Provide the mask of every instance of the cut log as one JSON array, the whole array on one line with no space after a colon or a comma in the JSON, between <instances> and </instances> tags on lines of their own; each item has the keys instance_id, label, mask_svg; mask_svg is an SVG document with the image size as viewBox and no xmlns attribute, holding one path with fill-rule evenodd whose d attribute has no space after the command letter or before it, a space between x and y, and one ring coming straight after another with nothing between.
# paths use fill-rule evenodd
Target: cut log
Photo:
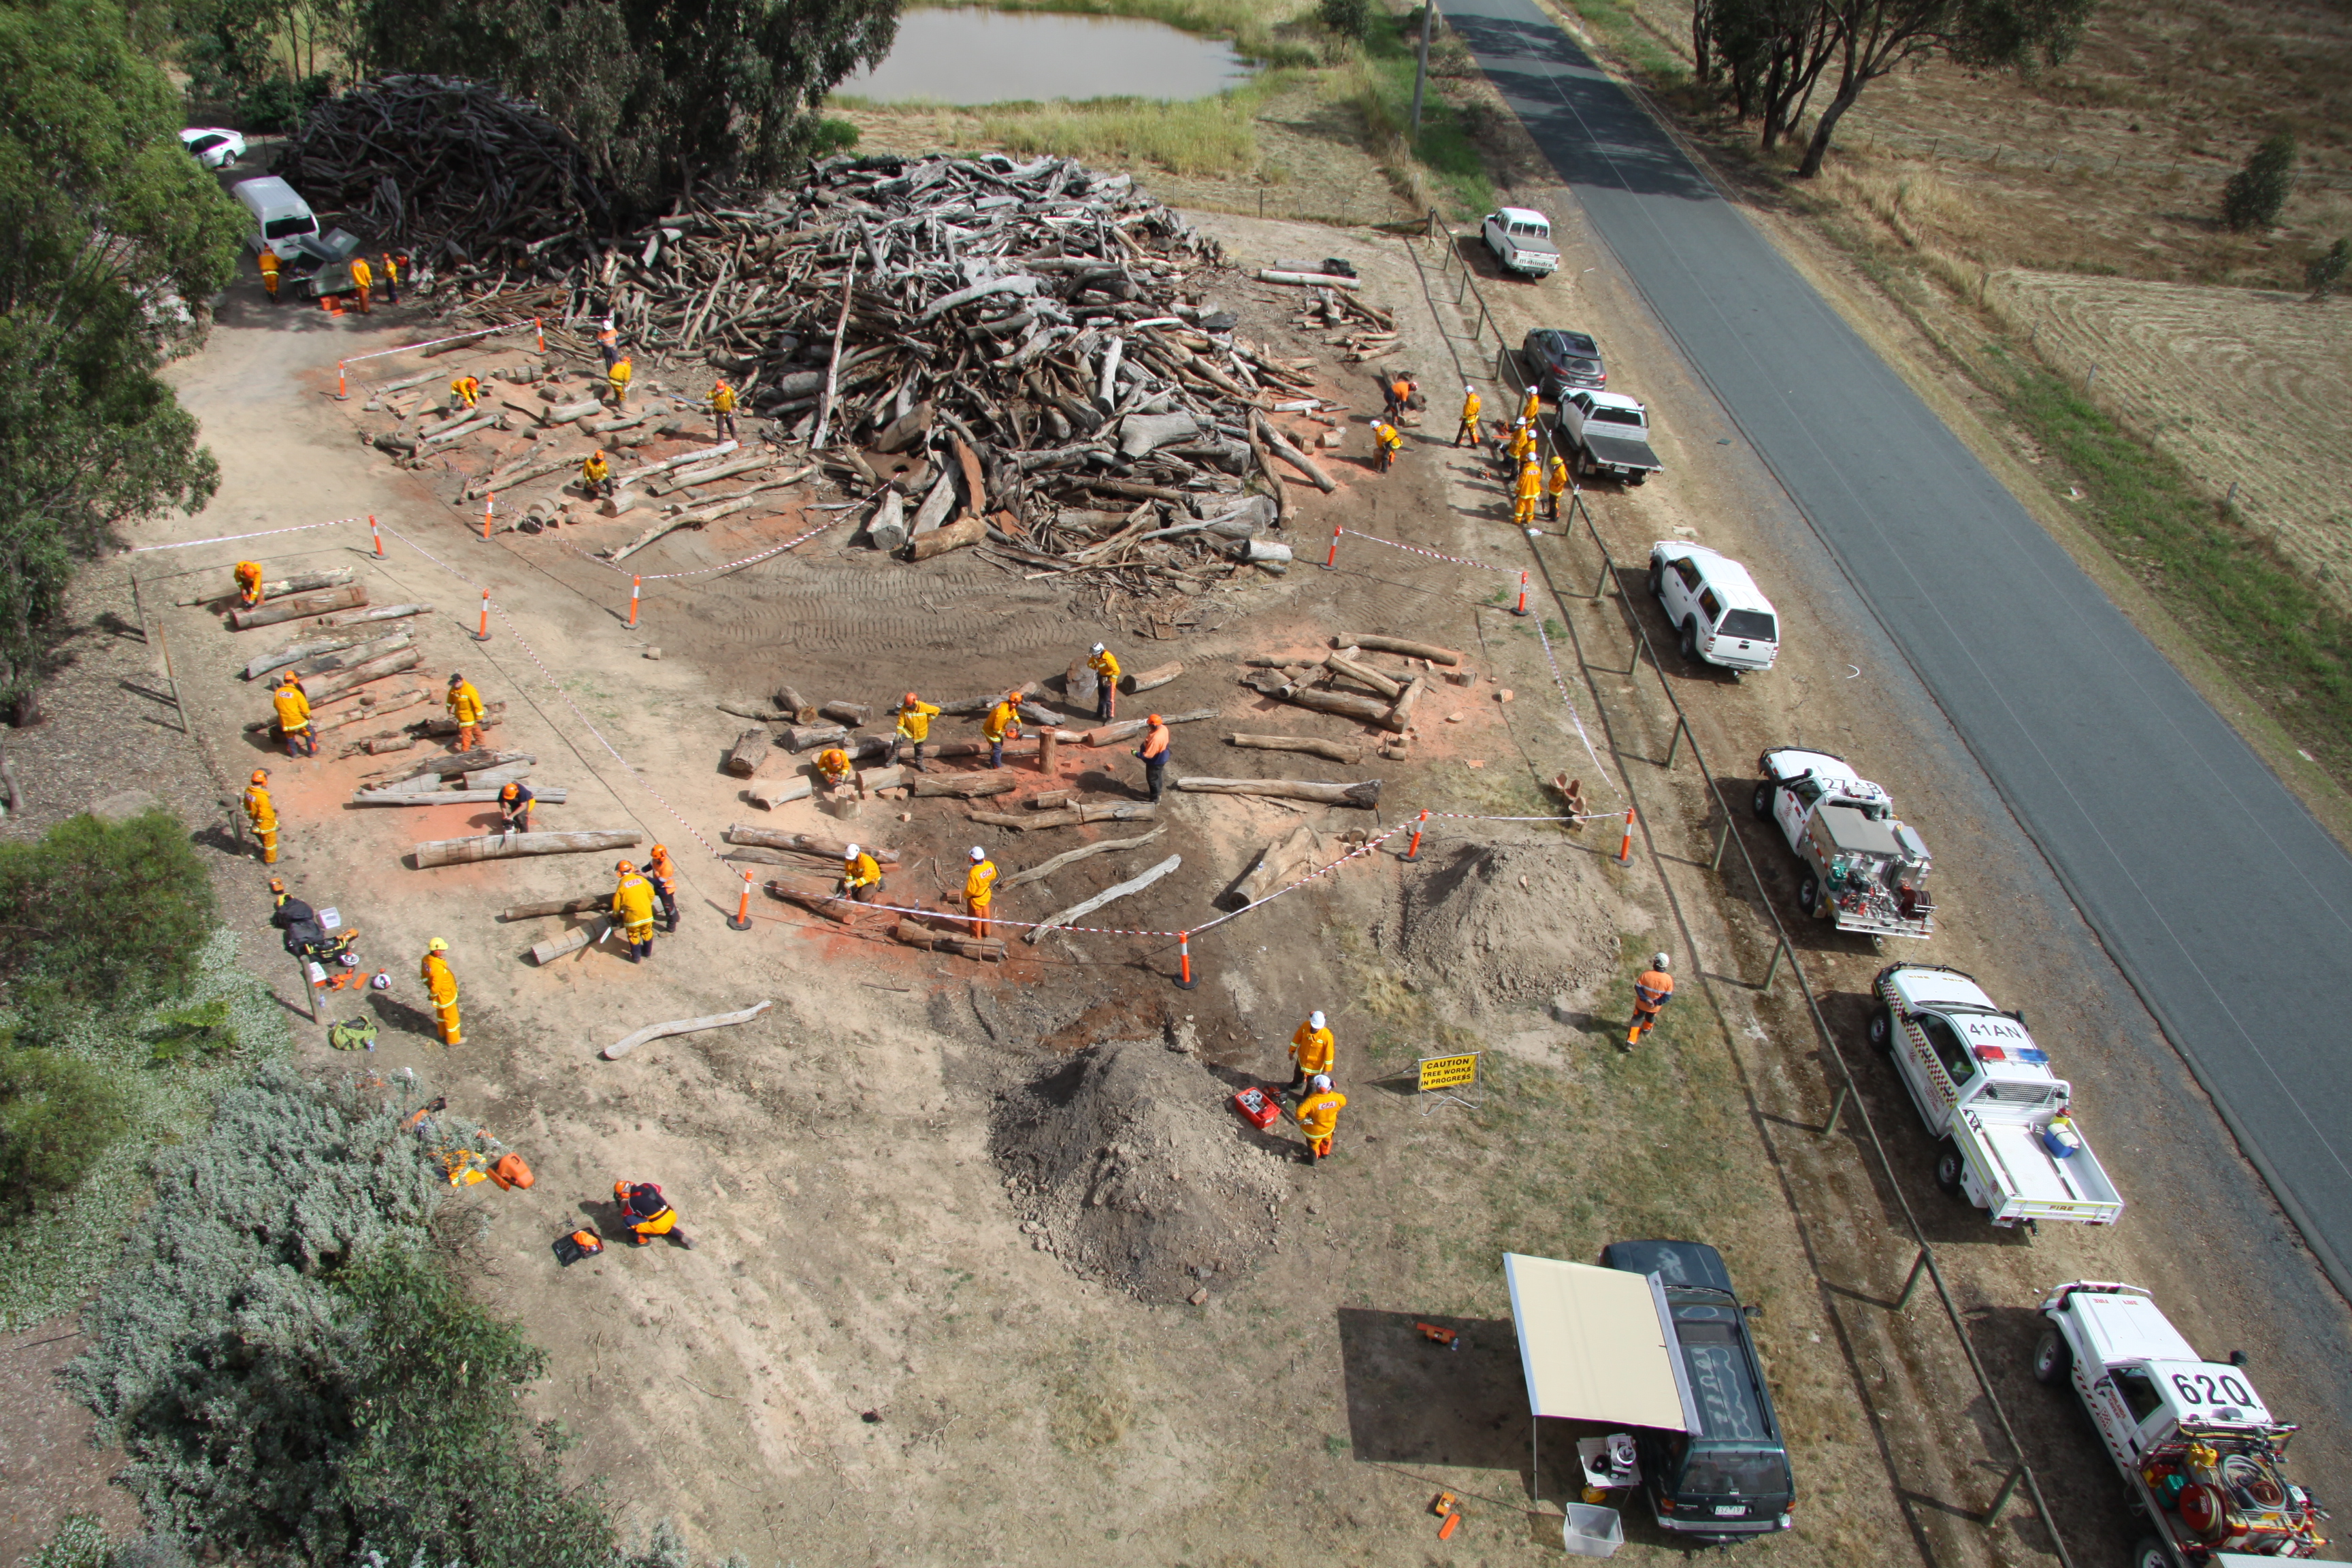
<instances>
[{"instance_id":1,"label":"cut log","mask_svg":"<svg viewBox=\"0 0 2352 1568\"><path fill-rule=\"evenodd\" d=\"M848 740L847 731L839 725L823 725L810 726L795 724L784 726L775 742L795 754L814 747L839 743Z\"/></svg>"},{"instance_id":2,"label":"cut log","mask_svg":"<svg viewBox=\"0 0 2352 1568\"><path fill-rule=\"evenodd\" d=\"M1041 793L1027 798L1022 803L1024 808L1034 811L1057 808L1069 805L1077 793L1071 789L1058 789Z\"/></svg>"},{"instance_id":3,"label":"cut log","mask_svg":"<svg viewBox=\"0 0 2352 1568\"><path fill-rule=\"evenodd\" d=\"M433 695L427 688L415 688L403 691L380 695L363 692L359 695L360 705L324 715L314 709L312 718L314 731L323 731L370 720L425 702Z\"/></svg>"},{"instance_id":4,"label":"cut log","mask_svg":"<svg viewBox=\"0 0 2352 1568\"><path fill-rule=\"evenodd\" d=\"M402 628L391 634L366 639L342 649L320 653L299 660L289 667L292 673L303 679L307 690L313 687L312 678L357 668L377 658L412 646L414 639L411 628Z\"/></svg>"},{"instance_id":5,"label":"cut log","mask_svg":"<svg viewBox=\"0 0 2352 1568\"><path fill-rule=\"evenodd\" d=\"M1412 710L1426 688L1426 682L1417 675L1407 685L1403 692L1400 695L1384 722L1385 728L1401 734L1405 731L1410 723Z\"/></svg>"},{"instance_id":6,"label":"cut log","mask_svg":"<svg viewBox=\"0 0 2352 1568\"><path fill-rule=\"evenodd\" d=\"M1297 447L1280 433L1263 414L1254 411L1251 418L1257 434L1266 446L1290 464L1325 493L1336 491L1336 482Z\"/></svg>"},{"instance_id":7,"label":"cut log","mask_svg":"<svg viewBox=\"0 0 2352 1568\"><path fill-rule=\"evenodd\" d=\"M794 716L791 711L776 710L766 704L740 700L723 700L715 704L719 710L739 717L772 722L790 722Z\"/></svg>"},{"instance_id":8,"label":"cut log","mask_svg":"<svg viewBox=\"0 0 2352 1568\"><path fill-rule=\"evenodd\" d=\"M483 410L425 434L421 426L417 438L420 447L455 440L492 426L502 416L494 410Z\"/></svg>"},{"instance_id":9,"label":"cut log","mask_svg":"<svg viewBox=\"0 0 2352 1568\"><path fill-rule=\"evenodd\" d=\"M869 795L890 789L905 787L908 781L906 765L894 764L889 766L861 771L856 777L860 788Z\"/></svg>"},{"instance_id":10,"label":"cut log","mask_svg":"<svg viewBox=\"0 0 2352 1568\"><path fill-rule=\"evenodd\" d=\"M1065 697L1069 703L1083 710L1096 707L1098 703L1100 679L1099 673L1093 668L1086 656L1072 660L1065 675Z\"/></svg>"},{"instance_id":11,"label":"cut log","mask_svg":"<svg viewBox=\"0 0 2352 1568\"><path fill-rule=\"evenodd\" d=\"M1084 731L1085 743L1093 749L1115 743L1141 733L1147 726L1144 719L1118 721ZM1162 714L1163 721L1170 725L1197 721L1218 717L1216 709L1199 709L1178 713Z\"/></svg>"},{"instance_id":12,"label":"cut log","mask_svg":"<svg viewBox=\"0 0 2352 1568\"><path fill-rule=\"evenodd\" d=\"M446 737L457 735L460 727L454 719L443 715L416 721L415 726L419 733L430 736ZM500 724L506 705L502 700L485 704L483 716L474 728L484 731Z\"/></svg>"},{"instance_id":13,"label":"cut log","mask_svg":"<svg viewBox=\"0 0 2352 1568\"><path fill-rule=\"evenodd\" d=\"M940 526L955 501L954 481L950 472L942 470L913 518L908 528L909 542L919 541L926 534Z\"/></svg>"},{"instance_id":14,"label":"cut log","mask_svg":"<svg viewBox=\"0 0 2352 1568\"><path fill-rule=\"evenodd\" d=\"M926 400L884 426L874 438L873 450L880 455L892 455L919 444L929 433L935 415L934 404Z\"/></svg>"},{"instance_id":15,"label":"cut log","mask_svg":"<svg viewBox=\"0 0 2352 1568\"><path fill-rule=\"evenodd\" d=\"M1024 940L1034 944L1049 930L1070 923L1119 899L1141 890L1178 868L1181 863L1181 855L1171 855L1160 863L1131 879L1118 884L1076 905L1049 916L1024 932Z\"/></svg>"},{"instance_id":16,"label":"cut log","mask_svg":"<svg viewBox=\"0 0 2352 1568\"><path fill-rule=\"evenodd\" d=\"M612 902L610 894L599 894L524 903L507 907L498 917L502 921L514 921L528 919L583 913L607 909Z\"/></svg>"},{"instance_id":17,"label":"cut log","mask_svg":"<svg viewBox=\"0 0 2352 1568\"><path fill-rule=\"evenodd\" d=\"M419 743L419 737L403 733L388 733L370 737L346 743L339 754L339 760L357 754L380 755L411 749Z\"/></svg>"},{"instance_id":18,"label":"cut log","mask_svg":"<svg viewBox=\"0 0 2352 1568\"><path fill-rule=\"evenodd\" d=\"M1004 963L1008 949L1003 940L992 938L982 939L944 931L931 930L902 919L892 927L892 936L899 942L923 950L948 952L982 962Z\"/></svg>"},{"instance_id":19,"label":"cut log","mask_svg":"<svg viewBox=\"0 0 2352 1568\"><path fill-rule=\"evenodd\" d=\"M1310 689L1286 682L1266 693L1301 707L1355 719L1367 723L1386 726L1392 705L1378 700Z\"/></svg>"},{"instance_id":20,"label":"cut log","mask_svg":"<svg viewBox=\"0 0 2352 1568\"><path fill-rule=\"evenodd\" d=\"M909 562L920 562L965 547L979 544L986 541L989 525L984 517L973 515L912 539L907 548Z\"/></svg>"},{"instance_id":21,"label":"cut log","mask_svg":"<svg viewBox=\"0 0 2352 1568\"><path fill-rule=\"evenodd\" d=\"M1109 805L1078 805L1025 815L973 811L966 815L973 822L1013 828L1024 832L1074 826L1100 821L1156 820L1156 803L1144 802Z\"/></svg>"},{"instance_id":22,"label":"cut log","mask_svg":"<svg viewBox=\"0 0 2352 1568\"><path fill-rule=\"evenodd\" d=\"M576 402L553 405L547 408L539 417L545 426L553 426L585 419L600 411L604 405L601 399L592 398Z\"/></svg>"},{"instance_id":23,"label":"cut log","mask_svg":"<svg viewBox=\"0 0 2352 1568\"><path fill-rule=\"evenodd\" d=\"M1244 904L1255 903L1336 858L1322 834L1304 822L1293 827L1287 835L1269 845L1248 873L1232 889Z\"/></svg>"},{"instance_id":24,"label":"cut log","mask_svg":"<svg viewBox=\"0 0 2352 1568\"><path fill-rule=\"evenodd\" d=\"M461 492L461 500L479 499L496 491L504 490L561 469L579 467L585 459L576 452L540 457L478 478L469 482Z\"/></svg>"},{"instance_id":25,"label":"cut log","mask_svg":"<svg viewBox=\"0 0 2352 1568\"><path fill-rule=\"evenodd\" d=\"M814 724L819 716L818 709L792 686L786 685L780 688L778 697L779 705L789 711L790 721L803 724Z\"/></svg>"},{"instance_id":26,"label":"cut log","mask_svg":"<svg viewBox=\"0 0 2352 1568\"><path fill-rule=\"evenodd\" d=\"M977 518L984 514L987 507L988 494L984 473L979 458L962 435L954 437L954 447L960 468L965 482L966 518Z\"/></svg>"},{"instance_id":27,"label":"cut log","mask_svg":"<svg viewBox=\"0 0 2352 1568\"><path fill-rule=\"evenodd\" d=\"M1359 663L1338 652L1326 657L1323 662L1327 668L1369 688L1377 694L1393 701L1403 694L1405 684L1367 666Z\"/></svg>"},{"instance_id":28,"label":"cut log","mask_svg":"<svg viewBox=\"0 0 2352 1568\"><path fill-rule=\"evenodd\" d=\"M735 1012L707 1016L649 1026L630 1034L604 1048L602 1054L607 1059L616 1059L639 1046L659 1038L742 1024L757 1017L773 1004L769 1000L763 1000L748 1008Z\"/></svg>"},{"instance_id":29,"label":"cut log","mask_svg":"<svg viewBox=\"0 0 2352 1568\"><path fill-rule=\"evenodd\" d=\"M413 603L339 612L320 616L315 624L321 628L344 626L360 624L401 618L430 613L434 606L429 603Z\"/></svg>"},{"instance_id":30,"label":"cut log","mask_svg":"<svg viewBox=\"0 0 2352 1568\"><path fill-rule=\"evenodd\" d=\"M534 945L530 951L534 964L543 965L554 960L603 941L612 928L613 919L608 915L590 924ZM610 898L599 901L609 908Z\"/></svg>"},{"instance_id":31,"label":"cut log","mask_svg":"<svg viewBox=\"0 0 2352 1568\"><path fill-rule=\"evenodd\" d=\"M1346 784L1312 781L1230 779L1205 777L1181 777L1173 781L1175 788L1189 792L1265 796L1370 808L1377 805L1382 781L1376 779Z\"/></svg>"},{"instance_id":32,"label":"cut log","mask_svg":"<svg viewBox=\"0 0 2352 1568\"><path fill-rule=\"evenodd\" d=\"M821 716L831 718L846 726L853 728L864 727L871 718L871 705L843 700L835 700L820 706L818 711Z\"/></svg>"},{"instance_id":33,"label":"cut log","mask_svg":"<svg viewBox=\"0 0 2352 1568\"><path fill-rule=\"evenodd\" d=\"M316 656L352 648L368 640L364 633L346 636L325 637L293 643L256 658L245 667L242 678L248 681Z\"/></svg>"},{"instance_id":34,"label":"cut log","mask_svg":"<svg viewBox=\"0 0 2352 1568\"><path fill-rule=\"evenodd\" d=\"M742 731L722 764L727 771L740 776L749 777L758 769L760 763L773 754L774 745L769 732L762 728Z\"/></svg>"},{"instance_id":35,"label":"cut log","mask_svg":"<svg viewBox=\"0 0 2352 1568\"><path fill-rule=\"evenodd\" d=\"M772 879L763 884L764 890L771 896L802 908L836 923L845 925L851 923L856 905L828 888L818 888Z\"/></svg>"},{"instance_id":36,"label":"cut log","mask_svg":"<svg viewBox=\"0 0 2352 1568\"><path fill-rule=\"evenodd\" d=\"M908 534L904 497L895 489L888 489L865 529L871 547L887 553L894 553L906 544Z\"/></svg>"},{"instance_id":37,"label":"cut log","mask_svg":"<svg viewBox=\"0 0 2352 1568\"><path fill-rule=\"evenodd\" d=\"M387 784L431 775L440 777L481 771L516 762L536 763L535 754L477 747L467 752L425 759L385 771L383 777Z\"/></svg>"},{"instance_id":38,"label":"cut log","mask_svg":"<svg viewBox=\"0 0 2352 1568\"><path fill-rule=\"evenodd\" d=\"M1421 658L1444 666L1459 666L1464 656L1457 651L1433 645L1378 634L1342 632L1333 635L1333 646L1343 650L1352 646L1366 650L1391 652L1410 657Z\"/></svg>"},{"instance_id":39,"label":"cut log","mask_svg":"<svg viewBox=\"0 0 2352 1568\"><path fill-rule=\"evenodd\" d=\"M784 804L809 798L814 791L814 781L805 777L781 777L756 781L743 792L745 798L764 809L772 809Z\"/></svg>"},{"instance_id":40,"label":"cut log","mask_svg":"<svg viewBox=\"0 0 2352 1568\"><path fill-rule=\"evenodd\" d=\"M267 601L249 609L231 610L228 617L232 629L242 630L298 619L326 612L361 606L368 602L364 585L350 584L296 595L275 601Z\"/></svg>"},{"instance_id":41,"label":"cut log","mask_svg":"<svg viewBox=\"0 0 2352 1568\"><path fill-rule=\"evenodd\" d=\"M992 744L982 739L934 742L928 745L928 756L940 759L990 756ZM1039 749L1038 737L1011 739L1004 743L1003 753L1008 760L1017 757L1035 755Z\"/></svg>"},{"instance_id":42,"label":"cut log","mask_svg":"<svg viewBox=\"0 0 2352 1568\"><path fill-rule=\"evenodd\" d=\"M667 476L662 484L649 487L655 494L667 493L670 489L681 489L772 466L775 458L762 454L717 463L682 468Z\"/></svg>"},{"instance_id":43,"label":"cut log","mask_svg":"<svg viewBox=\"0 0 2352 1568\"><path fill-rule=\"evenodd\" d=\"M846 849L846 842L815 835L769 829L747 824L730 825L724 836L728 844L754 846L793 850L823 856L838 862ZM895 850L860 840L862 849L882 865L896 864L900 857Z\"/></svg>"},{"instance_id":44,"label":"cut log","mask_svg":"<svg viewBox=\"0 0 2352 1568\"><path fill-rule=\"evenodd\" d=\"M483 805L498 803L501 790L495 788L445 790L427 789L360 791L352 796L349 804L360 806L394 806L463 804ZM568 801L568 786L534 786L533 798L540 805L562 805Z\"/></svg>"},{"instance_id":45,"label":"cut log","mask_svg":"<svg viewBox=\"0 0 2352 1568\"><path fill-rule=\"evenodd\" d=\"M304 684L309 699L315 704L352 690L362 685L415 668L424 661L422 650L409 647Z\"/></svg>"},{"instance_id":46,"label":"cut log","mask_svg":"<svg viewBox=\"0 0 2352 1568\"><path fill-rule=\"evenodd\" d=\"M1125 676L1122 685L1129 693L1139 693L1171 683L1181 676L1184 667L1180 661L1143 670L1130 672Z\"/></svg>"},{"instance_id":47,"label":"cut log","mask_svg":"<svg viewBox=\"0 0 2352 1568\"><path fill-rule=\"evenodd\" d=\"M1332 287L1351 289L1360 289L1362 284L1360 279L1332 274L1303 272L1267 268L1260 268L1256 275L1260 280L1276 283L1318 287Z\"/></svg>"},{"instance_id":48,"label":"cut log","mask_svg":"<svg viewBox=\"0 0 2352 1568\"><path fill-rule=\"evenodd\" d=\"M1066 866L1098 854L1134 848L1151 843L1164 835L1165 827L1156 826L1148 833L1132 838L1099 841L1061 853L1034 868L1001 879L997 887L1005 889L1041 879Z\"/></svg>"},{"instance_id":49,"label":"cut log","mask_svg":"<svg viewBox=\"0 0 2352 1568\"><path fill-rule=\"evenodd\" d=\"M495 790L510 782L520 782L528 778L536 763L525 761L518 761L487 769L468 772L459 775L461 788L467 790Z\"/></svg>"},{"instance_id":50,"label":"cut log","mask_svg":"<svg viewBox=\"0 0 2352 1568\"><path fill-rule=\"evenodd\" d=\"M912 781L911 795L918 798L949 796L968 798L993 795L1010 792L1015 785L1015 776L1008 770L950 774L919 774Z\"/></svg>"},{"instance_id":51,"label":"cut log","mask_svg":"<svg viewBox=\"0 0 2352 1568\"><path fill-rule=\"evenodd\" d=\"M632 847L642 842L643 835L636 830L580 830L558 832L538 831L511 833L416 843L413 852L419 868L469 863L489 859L613 850Z\"/></svg>"},{"instance_id":52,"label":"cut log","mask_svg":"<svg viewBox=\"0 0 2352 1568\"><path fill-rule=\"evenodd\" d=\"M1365 754L1362 746L1315 738L1233 733L1224 737L1228 743L1247 749L1295 752L1318 756L1345 764L1360 763Z\"/></svg>"}]
</instances>

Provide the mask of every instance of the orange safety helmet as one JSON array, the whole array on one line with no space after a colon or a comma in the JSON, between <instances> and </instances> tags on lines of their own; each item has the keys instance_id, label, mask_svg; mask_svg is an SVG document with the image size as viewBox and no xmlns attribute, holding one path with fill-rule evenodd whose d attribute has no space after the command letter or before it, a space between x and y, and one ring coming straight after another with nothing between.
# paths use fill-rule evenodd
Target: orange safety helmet
<instances>
[{"instance_id":1,"label":"orange safety helmet","mask_svg":"<svg viewBox=\"0 0 2352 1568\"><path fill-rule=\"evenodd\" d=\"M255 784L262 784L267 783L268 776L268 772L265 769L257 769L252 773L250 782Z\"/></svg>"},{"instance_id":2,"label":"orange safety helmet","mask_svg":"<svg viewBox=\"0 0 2352 1568\"><path fill-rule=\"evenodd\" d=\"M1159 726L1163 722L1160 715L1157 713L1148 714L1147 723L1153 726Z\"/></svg>"},{"instance_id":3,"label":"orange safety helmet","mask_svg":"<svg viewBox=\"0 0 2352 1568\"><path fill-rule=\"evenodd\" d=\"M516 798L520 793L520 785L514 782L509 782L501 787L500 795L501 800L509 800Z\"/></svg>"},{"instance_id":4,"label":"orange safety helmet","mask_svg":"<svg viewBox=\"0 0 2352 1568\"><path fill-rule=\"evenodd\" d=\"M666 846L656 843L651 847L650 858L666 858L667 853Z\"/></svg>"},{"instance_id":5,"label":"orange safety helmet","mask_svg":"<svg viewBox=\"0 0 2352 1568\"><path fill-rule=\"evenodd\" d=\"M919 701L917 693L910 691L905 694L903 704L907 706L916 705Z\"/></svg>"},{"instance_id":6,"label":"orange safety helmet","mask_svg":"<svg viewBox=\"0 0 2352 1568\"><path fill-rule=\"evenodd\" d=\"M635 868L632 862L625 859L618 862L616 866L616 873L624 875L632 874L635 871Z\"/></svg>"}]
</instances>

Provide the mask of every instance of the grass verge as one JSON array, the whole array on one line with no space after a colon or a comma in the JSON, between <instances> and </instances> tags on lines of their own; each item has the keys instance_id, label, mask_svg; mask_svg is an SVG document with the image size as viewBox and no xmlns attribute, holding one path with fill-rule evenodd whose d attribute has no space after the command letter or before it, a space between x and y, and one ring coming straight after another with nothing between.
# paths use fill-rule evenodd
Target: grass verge
<instances>
[{"instance_id":1,"label":"grass verge","mask_svg":"<svg viewBox=\"0 0 2352 1568\"><path fill-rule=\"evenodd\" d=\"M1147 163L1178 174L1242 176L1255 171L1260 161L1255 122L1266 100L1289 81L1291 71L1263 71L1249 83L1210 98L1181 102L1157 102L1132 98L991 106L981 114L982 135L1013 153L1031 156L1046 153L1114 163Z\"/></svg>"}]
</instances>

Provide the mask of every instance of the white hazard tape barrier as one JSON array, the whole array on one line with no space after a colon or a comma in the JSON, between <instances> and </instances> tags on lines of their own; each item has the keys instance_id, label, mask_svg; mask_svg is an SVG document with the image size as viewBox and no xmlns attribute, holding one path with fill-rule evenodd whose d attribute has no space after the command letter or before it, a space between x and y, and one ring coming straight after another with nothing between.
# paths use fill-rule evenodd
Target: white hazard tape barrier
<instances>
[{"instance_id":1,"label":"white hazard tape barrier","mask_svg":"<svg viewBox=\"0 0 2352 1568\"><path fill-rule=\"evenodd\" d=\"M465 341L478 337L523 330L534 326L531 321L520 320L439 339L348 357L340 363L347 365L370 360Z\"/></svg>"},{"instance_id":2,"label":"white hazard tape barrier","mask_svg":"<svg viewBox=\"0 0 2352 1568\"><path fill-rule=\"evenodd\" d=\"M661 574L631 574L624 566L569 545L565 548L583 559L624 575L632 575L641 581L674 580L721 574L756 563L785 552L835 525L842 518L836 517L820 523L788 541L750 556L716 567Z\"/></svg>"},{"instance_id":3,"label":"white hazard tape barrier","mask_svg":"<svg viewBox=\"0 0 2352 1568\"><path fill-rule=\"evenodd\" d=\"M136 553L173 550L221 542L235 542L261 537L268 537L364 521L365 518L351 517L326 521L259 531L230 535L165 544L134 547L127 552Z\"/></svg>"},{"instance_id":4,"label":"white hazard tape barrier","mask_svg":"<svg viewBox=\"0 0 2352 1568\"><path fill-rule=\"evenodd\" d=\"M1536 627L1556 687L1580 741L1584 746L1601 779L1620 799L1629 799L1626 794L1610 776L1606 768L1601 763L1570 696L1544 626L1543 617L1535 616Z\"/></svg>"},{"instance_id":5,"label":"white hazard tape barrier","mask_svg":"<svg viewBox=\"0 0 2352 1568\"><path fill-rule=\"evenodd\" d=\"M1502 573L1517 574L1520 568L1507 568L1477 560L1453 556L1432 550L1375 536L1342 527L1336 531L1348 536L1357 537L1444 562Z\"/></svg>"}]
</instances>

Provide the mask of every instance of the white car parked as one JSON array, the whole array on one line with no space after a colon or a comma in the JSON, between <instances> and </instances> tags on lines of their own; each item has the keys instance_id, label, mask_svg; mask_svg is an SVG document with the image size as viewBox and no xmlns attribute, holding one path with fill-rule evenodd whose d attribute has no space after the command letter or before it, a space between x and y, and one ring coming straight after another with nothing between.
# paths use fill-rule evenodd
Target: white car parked
<instances>
[{"instance_id":1,"label":"white car parked","mask_svg":"<svg viewBox=\"0 0 2352 1568\"><path fill-rule=\"evenodd\" d=\"M1688 660L1708 662L1739 673L1772 668L1780 647L1777 613L1743 565L1707 548L1685 542L1660 541L1652 547L1649 577L1650 589L1678 632L1683 653Z\"/></svg>"},{"instance_id":2,"label":"white car parked","mask_svg":"<svg viewBox=\"0 0 2352 1568\"><path fill-rule=\"evenodd\" d=\"M244 156L247 150L246 141L239 132L223 128L186 128L179 133L184 147L208 169L218 169L233 164Z\"/></svg>"}]
</instances>

